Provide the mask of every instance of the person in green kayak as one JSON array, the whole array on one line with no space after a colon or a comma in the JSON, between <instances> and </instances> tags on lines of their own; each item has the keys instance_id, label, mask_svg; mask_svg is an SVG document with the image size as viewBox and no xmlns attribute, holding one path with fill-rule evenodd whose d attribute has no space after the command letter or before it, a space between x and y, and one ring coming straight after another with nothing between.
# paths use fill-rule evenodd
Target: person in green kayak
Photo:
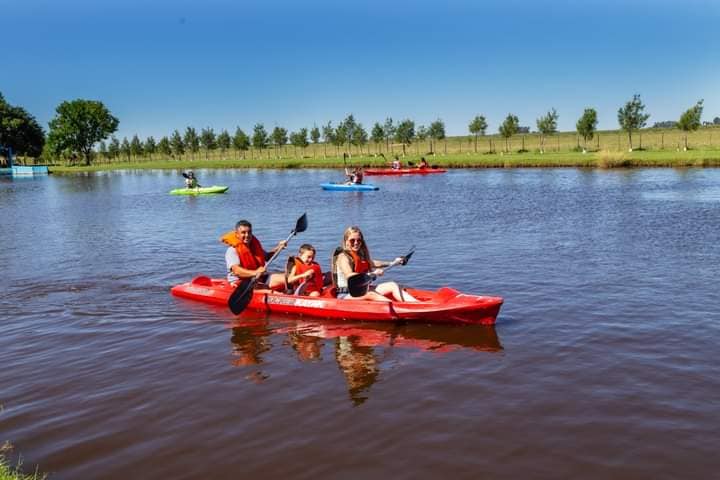
<instances>
[{"instance_id":1,"label":"person in green kayak","mask_svg":"<svg viewBox=\"0 0 720 480\"><path fill-rule=\"evenodd\" d=\"M182 174L185 178L185 182L186 188L191 189L200 188L200 186L194 172L190 171L187 173Z\"/></svg>"},{"instance_id":2,"label":"person in green kayak","mask_svg":"<svg viewBox=\"0 0 720 480\"><path fill-rule=\"evenodd\" d=\"M241 280L255 277L269 289L284 291L286 287L285 282L285 275L281 273L268 273L265 266L265 262L278 251L287 247L287 241L281 241L271 250L266 252L257 238L253 235L251 222L242 219L236 223L235 230L228 232L219 239L228 246L225 257L228 274L227 279L231 284ZM261 284L257 286L262 288Z\"/></svg>"},{"instance_id":3,"label":"person in green kayak","mask_svg":"<svg viewBox=\"0 0 720 480\"><path fill-rule=\"evenodd\" d=\"M395 301L410 302L419 302L415 298L393 281L384 282L377 285L361 297L352 297L348 290L348 278L358 274L371 273L378 276L383 276L383 267L389 267L393 262L382 261L371 258L369 251L361 231L358 226L351 226L346 229L343 236L342 246L336 249L332 261L332 268L333 280L337 289L337 298L357 300ZM394 262L401 263L403 258L397 257Z\"/></svg>"}]
</instances>

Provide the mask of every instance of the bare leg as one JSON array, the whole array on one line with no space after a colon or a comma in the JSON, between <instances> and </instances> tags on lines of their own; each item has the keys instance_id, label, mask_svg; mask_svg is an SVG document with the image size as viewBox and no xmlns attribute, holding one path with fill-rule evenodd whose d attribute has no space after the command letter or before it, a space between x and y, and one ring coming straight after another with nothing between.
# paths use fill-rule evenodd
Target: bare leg
<instances>
[{"instance_id":1,"label":"bare leg","mask_svg":"<svg viewBox=\"0 0 720 480\"><path fill-rule=\"evenodd\" d=\"M269 276L268 284L269 288L273 290L286 290L285 277L283 274L278 273L274 273Z\"/></svg>"},{"instance_id":2,"label":"bare leg","mask_svg":"<svg viewBox=\"0 0 720 480\"><path fill-rule=\"evenodd\" d=\"M411 295L407 291L402 291L399 285L395 282L384 282L376 286L375 291L381 295L385 295L391 293L394 299L398 301L413 303L417 303L419 301Z\"/></svg>"}]
</instances>

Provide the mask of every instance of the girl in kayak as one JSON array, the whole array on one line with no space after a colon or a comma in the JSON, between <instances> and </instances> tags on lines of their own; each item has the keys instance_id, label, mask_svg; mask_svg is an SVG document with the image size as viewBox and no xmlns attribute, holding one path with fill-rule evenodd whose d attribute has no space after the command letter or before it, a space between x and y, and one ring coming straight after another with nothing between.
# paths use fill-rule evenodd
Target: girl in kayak
<instances>
[{"instance_id":1,"label":"girl in kayak","mask_svg":"<svg viewBox=\"0 0 720 480\"><path fill-rule=\"evenodd\" d=\"M402 168L402 164L397 155L394 158L394 159L391 164L391 168L395 170L399 170Z\"/></svg>"},{"instance_id":2,"label":"girl in kayak","mask_svg":"<svg viewBox=\"0 0 720 480\"><path fill-rule=\"evenodd\" d=\"M348 184L358 184L356 185L362 184L364 174L362 167L355 167L351 174L346 167L345 172L346 176L348 179Z\"/></svg>"},{"instance_id":3,"label":"girl in kayak","mask_svg":"<svg viewBox=\"0 0 720 480\"><path fill-rule=\"evenodd\" d=\"M351 226L345 230L342 243L342 247L337 249L333 257L332 266L333 277L337 288L337 298L363 300L418 302L413 296L401 289L396 282L390 281L379 284L360 297L351 297L348 290L348 278L358 274L371 273L378 276L382 276L384 272L382 268L394 263L372 259L362 233L358 226ZM400 263L403 258L397 257L394 262ZM391 299L386 295L392 295Z\"/></svg>"},{"instance_id":4,"label":"girl in kayak","mask_svg":"<svg viewBox=\"0 0 720 480\"><path fill-rule=\"evenodd\" d=\"M295 289L302 287L302 294L314 297L320 296L323 286L323 277L321 267L315 261L316 250L311 244L302 244L299 250L299 254L295 257L292 257L293 263L288 272L287 282Z\"/></svg>"}]
</instances>

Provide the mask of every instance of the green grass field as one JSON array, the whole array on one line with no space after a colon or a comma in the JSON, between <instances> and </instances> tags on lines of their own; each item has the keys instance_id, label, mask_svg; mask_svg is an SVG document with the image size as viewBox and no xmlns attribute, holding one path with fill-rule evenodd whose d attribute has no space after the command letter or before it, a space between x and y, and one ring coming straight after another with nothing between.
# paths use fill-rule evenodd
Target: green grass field
<instances>
[{"instance_id":1,"label":"green grass field","mask_svg":"<svg viewBox=\"0 0 720 480\"><path fill-rule=\"evenodd\" d=\"M339 168L344 166L343 152L351 153L346 165L383 166L396 154L406 161L417 162L421 156L425 156L430 164L445 167L475 168L520 167L586 167L603 168L626 167L655 167L720 166L720 127L704 127L688 136L689 151L684 151L684 133L676 129L646 129L633 134L634 150L630 153L627 134L620 131L600 131L587 145L588 154L578 150L584 143L574 132L563 132L546 138L544 155L540 153L540 136L536 133L515 135L509 141L506 149L505 140L498 135L479 136L476 149L474 136L451 137L434 143L432 150L429 141L418 142L405 147L404 157L402 145L370 144L363 146L339 147L322 144L312 145L304 149L288 146L241 152L233 150L187 153L178 158L145 155L136 158L107 160L99 157L89 166L54 165L50 170L56 173L122 169L287 168Z\"/></svg>"}]
</instances>

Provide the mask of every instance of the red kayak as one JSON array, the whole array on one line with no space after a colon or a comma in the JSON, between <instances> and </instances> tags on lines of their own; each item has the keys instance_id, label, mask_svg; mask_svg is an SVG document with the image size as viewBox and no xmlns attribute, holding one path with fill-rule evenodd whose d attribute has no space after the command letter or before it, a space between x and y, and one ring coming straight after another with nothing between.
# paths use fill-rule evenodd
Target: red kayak
<instances>
[{"instance_id":1,"label":"red kayak","mask_svg":"<svg viewBox=\"0 0 720 480\"><path fill-rule=\"evenodd\" d=\"M390 302L338 299L330 295L330 289L326 288L323 296L315 297L290 295L265 289L254 289L248 308L256 310L324 318L375 321L414 321L430 323L459 323L493 325L503 302L502 297L469 295L447 287L434 291L407 289L420 303L398 302ZM234 288L226 279L212 279L206 276L199 276L188 282L172 287L171 291L173 295L207 303L226 306Z\"/></svg>"},{"instance_id":2,"label":"red kayak","mask_svg":"<svg viewBox=\"0 0 720 480\"><path fill-rule=\"evenodd\" d=\"M373 169L371 168L363 170L365 175L401 175L418 174L422 175L440 173L444 173L448 171L446 169L436 168L404 168L400 169L384 168L379 168Z\"/></svg>"}]
</instances>

